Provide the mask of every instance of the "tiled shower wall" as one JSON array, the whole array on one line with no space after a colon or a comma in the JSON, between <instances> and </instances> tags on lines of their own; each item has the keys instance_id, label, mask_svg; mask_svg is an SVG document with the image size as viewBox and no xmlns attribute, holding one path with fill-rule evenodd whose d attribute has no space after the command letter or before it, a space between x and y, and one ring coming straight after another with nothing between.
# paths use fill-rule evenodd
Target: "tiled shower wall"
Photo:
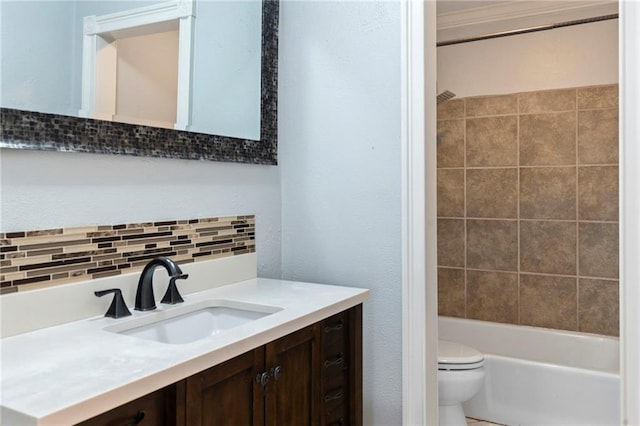
<instances>
[{"instance_id":1,"label":"tiled shower wall","mask_svg":"<svg viewBox=\"0 0 640 426\"><path fill-rule=\"evenodd\" d=\"M141 270L153 258L159 256L169 257L177 263L182 264L255 252L255 216L250 215L136 223L10 232L0 234L0 294L26 290L117 275Z\"/></svg>"},{"instance_id":2,"label":"tiled shower wall","mask_svg":"<svg viewBox=\"0 0 640 426\"><path fill-rule=\"evenodd\" d=\"M618 86L609 85L450 100L438 106L438 281L439 311L441 315L613 335L618 335Z\"/></svg>"}]
</instances>

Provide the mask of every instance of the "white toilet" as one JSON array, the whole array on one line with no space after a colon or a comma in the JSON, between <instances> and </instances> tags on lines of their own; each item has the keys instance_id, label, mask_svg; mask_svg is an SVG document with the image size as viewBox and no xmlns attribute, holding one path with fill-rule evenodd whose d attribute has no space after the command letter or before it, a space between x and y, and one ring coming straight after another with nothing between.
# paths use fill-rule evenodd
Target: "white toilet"
<instances>
[{"instance_id":1,"label":"white toilet","mask_svg":"<svg viewBox=\"0 0 640 426\"><path fill-rule=\"evenodd\" d=\"M483 354L473 348L457 343L443 340L439 340L438 353L438 379L439 401L439 426L466 426L466 421L462 406L462 402L469 400L477 393L482 386L485 375Z\"/></svg>"}]
</instances>

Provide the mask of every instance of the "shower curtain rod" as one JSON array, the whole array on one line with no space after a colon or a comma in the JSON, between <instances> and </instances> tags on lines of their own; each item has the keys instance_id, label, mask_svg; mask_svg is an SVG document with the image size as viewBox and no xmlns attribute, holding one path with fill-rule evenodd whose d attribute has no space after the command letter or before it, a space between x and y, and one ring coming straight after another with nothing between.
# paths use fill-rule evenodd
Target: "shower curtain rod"
<instances>
[{"instance_id":1,"label":"shower curtain rod","mask_svg":"<svg viewBox=\"0 0 640 426\"><path fill-rule=\"evenodd\" d=\"M436 46L439 47L465 43L503 37L542 31L571 26L609 20L618 19L618 13L595 17L576 20L543 25L519 29L492 33L484 35L437 42Z\"/></svg>"}]
</instances>

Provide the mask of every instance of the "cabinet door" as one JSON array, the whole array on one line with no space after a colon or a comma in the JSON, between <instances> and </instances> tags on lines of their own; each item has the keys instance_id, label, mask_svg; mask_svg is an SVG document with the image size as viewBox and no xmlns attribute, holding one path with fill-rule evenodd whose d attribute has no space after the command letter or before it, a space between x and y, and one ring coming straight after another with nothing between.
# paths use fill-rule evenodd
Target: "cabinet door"
<instances>
[{"instance_id":1,"label":"cabinet door","mask_svg":"<svg viewBox=\"0 0 640 426\"><path fill-rule=\"evenodd\" d=\"M176 398L175 387L173 385L149 394L111 410L78 424L77 426L127 426L131 425L150 426L174 426L176 423Z\"/></svg>"},{"instance_id":2,"label":"cabinet door","mask_svg":"<svg viewBox=\"0 0 640 426\"><path fill-rule=\"evenodd\" d=\"M262 426L264 422L264 401L262 385L256 381L256 376L264 370L264 348L258 348L190 377L186 379L186 426Z\"/></svg>"},{"instance_id":3,"label":"cabinet door","mask_svg":"<svg viewBox=\"0 0 640 426\"><path fill-rule=\"evenodd\" d=\"M315 324L279 339L266 345L266 364L268 371L272 376L267 388L266 403L266 426L310 426L319 424L318 398L319 394L319 373L318 334L319 324Z\"/></svg>"}]
</instances>

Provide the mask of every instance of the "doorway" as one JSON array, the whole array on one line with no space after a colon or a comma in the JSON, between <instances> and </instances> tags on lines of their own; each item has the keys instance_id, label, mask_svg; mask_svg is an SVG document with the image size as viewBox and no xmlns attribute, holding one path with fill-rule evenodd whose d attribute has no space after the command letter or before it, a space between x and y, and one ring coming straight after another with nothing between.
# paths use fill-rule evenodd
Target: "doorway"
<instances>
[{"instance_id":1,"label":"doorway","mask_svg":"<svg viewBox=\"0 0 640 426\"><path fill-rule=\"evenodd\" d=\"M403 14L404 41L404 111L405 123L403 167L405 193L404 242L405 264L403 282L404 339L403 348L403 415L405 424L437 424L437 381L434 382L437 358L431 343L437 342L437 310L434 306L436 279L433 267L433 257L436 249L435 132L435 38L436 12L434 3L408 2ZM640 6L633 2L623 2L620 6L620 124L620 224L621 336L622 418L629 424L640 423L640 408L636 405L640 395L640 371L637 361L640 357L640 336L638 332L638 304L640 293L636 286L628 284L640 282L640 271L637 260L640 255L640 186L640 173L631 166L640 160L638 146L630 142L638 139L640 132L631 111L637 111L640 95L640 88L635 76L640 75L640 67L637 52L640 47L640 31L632 24L640 18ZM425 319L425 326L414 326L412 319ZM424 161L414 161L416 155L424 154ZM419 189L421 177L427 185Z\"/></svg>"}]
</instances>

